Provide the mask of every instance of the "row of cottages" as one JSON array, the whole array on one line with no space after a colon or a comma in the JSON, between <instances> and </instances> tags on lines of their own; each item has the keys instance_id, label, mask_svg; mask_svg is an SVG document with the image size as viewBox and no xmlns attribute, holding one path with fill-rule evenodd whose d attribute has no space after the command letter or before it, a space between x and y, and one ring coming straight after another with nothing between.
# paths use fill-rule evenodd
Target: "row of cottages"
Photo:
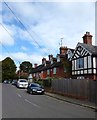
<instances>
[{"instance_id":1,"label":"row of cottages","mask_svg":"<svg viewBox=\"0 0 97 120\"><path fill-rule=\"evenodd\" d=\"M51 78L49 77L54 78L70 78L71 76L71 63L68 59L68 54L66 54L70 52L68 51L71 50L72 52L75 50L71 49L69 49L69 48L61 46L60 48L60 52L61 53L57 54L56 58L51 55L48 56L49 59L47 61L46 58L43 58L42 60L42 64L37 66L37 64L35 64L33 69L31 70L30 74L32 74L32 78L37 79L42 79Z\"/></svg>"},{"instance_id":2,"label":"row of cottages","mask_svg":"<svg viewBox=\"0 0 97 120\"><path fill-rule=\"evenodd\" d=\"M85 79L92 79L97 80L97 46L92 45L92 35L90 35L90 32L86 32L86 33L83 37L83 43L78 43L75 49L71 49L66 47L61 46L60 48L60 52L61 53L57 54L56 58L53 57L53 55L49 55L49 60L46 60L44 57L42 60L42 64L38 66L35 63L35 68L32 69L30 74L32 74L32 78L39 79L44 79L48 77L63 78L68 78Z\"/></svg>"}]
</instances>

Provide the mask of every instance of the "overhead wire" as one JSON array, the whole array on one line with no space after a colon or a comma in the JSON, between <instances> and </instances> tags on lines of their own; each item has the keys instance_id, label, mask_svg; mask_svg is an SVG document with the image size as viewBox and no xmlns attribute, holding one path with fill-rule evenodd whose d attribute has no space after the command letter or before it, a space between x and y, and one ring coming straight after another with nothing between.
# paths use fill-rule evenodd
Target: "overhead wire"
<instances>
[{"instance_id":1,"label":"overhead wire","mask_svg":"<svg viewBox=\"0 0 97 120\"><path fill-rule=\"evenodd\" d=\"M5 32L6 30L7 32L11 37L13 40L13 37L10 33L2 23L0 23L0 25L4 28Z\"/></svg>"},{"instance_id":2,"label":"overhead wire","mask_svg":"<svg viewBox=\"0 0 97 120\"><path fill-rule=\"evenodd\" d=\"M8 50L2 43L0 40L0 43L4 48L10 56L10 57L14 58L14 57ZM20 68L21 62L17 60L16 61L15 59L15 64L17 64L18 62L19 66ZM23 64L22 65L25 67Z\"/></svg>"},{"instance_id":3,"label":"overhead wire","mask_svg":"<svg viewBox=\"0 0 97 120\"><path fill-rule=\"evenodd\" d=\"M28 30L20 19L20 18L16 16L16 15L6 2L3 0L4 2L4 3L11 12L19 22L30 36L34 42L38 45L39 48L41 48L41 47L38 42L34 39L32 35ZM5 25L2 25L3 27L8 33L11 37L12 39L13 37L4 26ZM4 47L6 46L3 46L7 51L9 54L8 50ZM39 37L34 31L32 32L37 35ZM18 61L19 63L21 62L19 61ZM43 50L43 49L42 48L42 50ZM47 50L48 52L48 49ZM47 53L46 52L46 54L47 54Z\"/></svg>"},{"instance_id":4,"label":"overhead wire","mask_svg":"<svg viewBox=\"0 0 97 120\"><path fill-rule=\"evenodd\" d=\"M0 43L2 46L7 52L10 56L10 57L14 58L14 57L9 51L3 44L0 40ZM10 33L2 23L0 23L0 24L4 29L10 36L14 41L14 39L13 37ZM15 62L20 64L20 61L16 60Z\"/></svg>"},{"instance_id":5,"label":"overhead wire","mask_svg":"<svg viewBox=\"0 0 97 120\"><path fill-rule=\"evenodd\" d=\"M38 46L38 47L44 51L44 53L48 54L43 50L45 49L42 49L42 48L39 44L33 37L32 35L25 26L23 22L21 21L19 17L18 18L12 9L11 9L7 3L3 0L5 5L7 6L7 7L12 13L19 22L23 27L32 39ZM37 35L39 37L34 31L32 32ZM48 50L47 49L47 51L48 51Z\"/></svg>"}]
</instances>

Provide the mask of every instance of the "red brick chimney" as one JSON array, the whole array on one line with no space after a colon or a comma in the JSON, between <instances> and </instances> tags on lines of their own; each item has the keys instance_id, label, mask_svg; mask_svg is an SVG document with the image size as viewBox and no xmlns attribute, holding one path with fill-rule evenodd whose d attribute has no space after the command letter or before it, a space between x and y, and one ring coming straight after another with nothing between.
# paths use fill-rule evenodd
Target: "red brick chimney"
<instances>
[{"instance_id":1,"label":"red brick chimney","mask_svg":"<svg viewBox=\"0 0 97 120\"><path fill-rule=\"evenodd\" d=\"M37 63L35 63L34 66L35 69L37 67Z\"/></svg>"},{"instance_id":2,"label":"red brick chimney","mask_svg":"<svg viewBox=\"0 0 97 120\"><path fill-rule=\"evenodd\" d=\"M68 48L66 47L62 47L61 45L60 49L60 53L61 55L65 55L67 52Z\"/></svg>"},{"instance_id":3,"label":"red brick chimney","mask_svg":"<svg viewBox=\"0 0 97 120\"><path fill-rule=\"evenodd\" d=\"M42 60L42 64L45 64L46 62L46 58L43 58Z\"/></svg>"},{"instance_id":4,"label":"red brick chimney","mask_svg":"<svg viewBox=\"0 0 97 120\"><path fill-rule=\"evenodd\" d=\"M53 55L48 55L50 61L53 57Z\"/></svg>"},{"instance_id":5,"label":"red brick chimney","mask_svg":"<svg viewBox=\"0 0 97 120\"><path fill-rule=\"evenodd\" d=\"M81 37L83 38L83 43L87 44L91 44L92 46L92 35L90 35L90 32L85 32L87 33L83 35L85 36Z\"/></svg>"}]
</instances>

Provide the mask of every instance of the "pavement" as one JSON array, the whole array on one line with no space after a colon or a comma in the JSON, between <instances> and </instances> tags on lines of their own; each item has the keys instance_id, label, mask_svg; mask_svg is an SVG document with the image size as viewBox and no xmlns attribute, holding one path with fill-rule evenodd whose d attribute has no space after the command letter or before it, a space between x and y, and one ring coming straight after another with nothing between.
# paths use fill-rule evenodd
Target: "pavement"
<instances>
[{"instance_id":1,"label":"pavement","mask_svg":"<svg viewBox=\"0 0 97 120\"><path fill-rule=\"evenodd\" d=\"M96 113L97 111L97 105L94 103L82 100L72 98L64 96L58 94L47 92L44 93L49 96L60 100L74 104L79 105L81 106L90 108L95 110Z\"/></svg>"}]
</instances>

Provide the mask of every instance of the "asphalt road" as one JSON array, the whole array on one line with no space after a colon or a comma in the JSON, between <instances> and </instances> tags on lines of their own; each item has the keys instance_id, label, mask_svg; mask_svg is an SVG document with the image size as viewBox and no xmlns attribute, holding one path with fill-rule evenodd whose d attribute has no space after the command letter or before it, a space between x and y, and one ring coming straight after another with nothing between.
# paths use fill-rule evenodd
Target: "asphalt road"
<instances>
[{"instance_id":1,"label":"asphalt road","mask_svg":"<svg viewBox=\"0 0 97 120\"><path fill-rule=\"evenodd\" d=\"M95 118L95 112L91 109L83 107L73 104L68 103L45 95L31 95L26 92L26 89L19 89L14 86L13 86L10 84L3 84L2 87L2 117L5 118Z\"/></svg>"}]
</instances>

